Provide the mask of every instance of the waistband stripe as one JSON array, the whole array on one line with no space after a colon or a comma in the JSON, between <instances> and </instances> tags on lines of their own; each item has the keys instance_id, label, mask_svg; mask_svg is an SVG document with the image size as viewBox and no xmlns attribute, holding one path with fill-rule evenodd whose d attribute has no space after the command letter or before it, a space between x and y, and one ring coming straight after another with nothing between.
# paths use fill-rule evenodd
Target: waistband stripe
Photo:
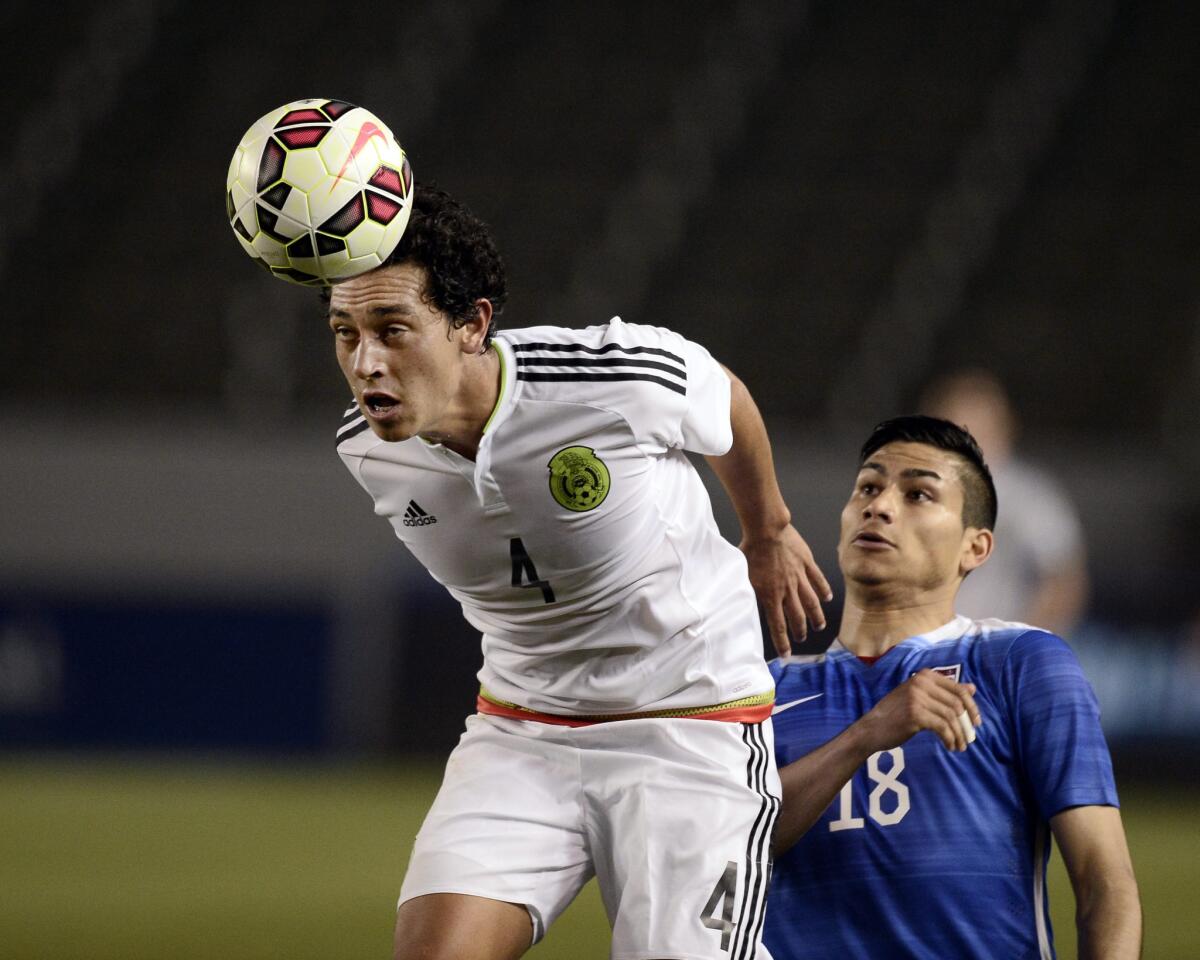
<instances>
[{"instance_id":1,"label":"waistband stripe","mask_svg":"<svg viewBox=\"0 0 1200 960\"><path fill-rule=\"evenodd\" d=\"M570 726L582 726L623 720L677 718L703 719L730 722L758 723L769 717L774 703L774 690L714 705L618 714L565 715L543 713L500 699L481 686L477 699L477 711L482 714Z\"/></svg>"}]
</instances>

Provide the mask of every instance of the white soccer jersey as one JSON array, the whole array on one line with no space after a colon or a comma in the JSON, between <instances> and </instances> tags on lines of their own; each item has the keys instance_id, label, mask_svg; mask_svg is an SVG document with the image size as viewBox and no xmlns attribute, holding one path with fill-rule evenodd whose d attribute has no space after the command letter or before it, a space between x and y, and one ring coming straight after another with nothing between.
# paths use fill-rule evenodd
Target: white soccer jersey
<instances>
[{"instance_id":1,"label":"white soccer jersey","mask_svg":"<svg viewBox=\"0 0 1200 960\"><path fill-rule=\"evenodd\" d=\"M624 323L616 317L609 324L577 330L546 326L502 332L493 341L502 365L501 392L474 461L417 437L396 444L380 440L353 406L338 434L338 453L408 548L460 603L468 621L481 631L484 661L479 677L490 699L549 714L581 716L692 709L767 697L774 686L763 660L757 608L742 553L718 533L705 486L683 451L719 456L731 447L729 378L705 349L666 329Z\"/></svg>"}]
</instances>

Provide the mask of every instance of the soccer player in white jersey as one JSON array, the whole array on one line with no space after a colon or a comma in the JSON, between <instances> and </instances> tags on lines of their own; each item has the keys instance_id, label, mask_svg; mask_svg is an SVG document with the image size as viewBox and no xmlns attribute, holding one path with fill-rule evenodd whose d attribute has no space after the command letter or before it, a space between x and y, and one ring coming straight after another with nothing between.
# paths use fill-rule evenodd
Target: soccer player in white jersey
<instances>
[{"instance_id":1,"label":"soccer player in white jersey","mask_svg":"<svg viewBox=\"0 0 1200 960\"><path fill-rule=\"evenodd\" d=\"M614 959L754 957L761 934L772 828L780 800L769 719L774 685L762 655L756 589L779 652L788 651L788 625L802 636L807 618L820 626L829 589L780 498L762 419L743 384L696 344L666 329L612 321L580 330L546 326L492 333L506 296L503 268L486 227L440 190L418 188L412 219L396 253L385 266L331 288L328 309L338 360L355 397L336 438L340 456L409 549L452 594L483 638L478 709L448 762L443 784L419 834L401 892L395 939L396 958L504 960L522 955L594 874L612 924ZM704 487L684 451L705 455L733 502L744 531L740 551L719 536Z\"/></svg>"},{"instance_id":2,"label":"soccer player in white jersey","mask_svg":"<svg viewBox=\"0 0 1200 960\"><path fill-rule=\"evenodd\" d=\"M857 478L841 518L839 562L847 586L839 637L824 656L775 660L770 666L778 684L774 733L784 792L764 940L775 959L863 957L1015 960L1054 957L1045 883L1051 833L1061 849L1076 897L1080 957L1126 960L1140 955L1141 912L1095 696L1071 650L1059 637L1027 625L954 616L958 586L991 554L997 506L991 476L971 435L945 420L904 416L879 425L862 449Z\"/></svg>"}]
</instances>

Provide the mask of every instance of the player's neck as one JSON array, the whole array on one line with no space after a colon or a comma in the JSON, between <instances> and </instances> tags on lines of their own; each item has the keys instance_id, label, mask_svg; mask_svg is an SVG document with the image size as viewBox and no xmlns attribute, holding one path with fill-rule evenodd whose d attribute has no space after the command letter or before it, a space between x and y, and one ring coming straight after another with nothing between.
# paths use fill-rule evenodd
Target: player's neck
<instances>
[{"instance_id":1,"label":"player's neck","mask_svg":"<svg viewBox=\"0 0 1200 960\"><path fill-rule=\"evenodd\" d=\"M422 439L438 443L471 461L475 460L486 426L491 418L500 397L502 369L495 347L489 347L484 353L467 358L462 381L455 403L435 426L421 432Z\"/></svg>"},{"instance_id":2,"label":"player's neck","mask_svg":"<svg viewBox=\"0 0 1200 960\"><path fill-rule=\"evenodd\" d=\"M842 646L859 656L877 658L905 639L935 630L954 618L953 598L931 597L915 598L907 601L866 595L858 596L848 595L844 608L838 638Z\"/></svg>"}]
</instances>

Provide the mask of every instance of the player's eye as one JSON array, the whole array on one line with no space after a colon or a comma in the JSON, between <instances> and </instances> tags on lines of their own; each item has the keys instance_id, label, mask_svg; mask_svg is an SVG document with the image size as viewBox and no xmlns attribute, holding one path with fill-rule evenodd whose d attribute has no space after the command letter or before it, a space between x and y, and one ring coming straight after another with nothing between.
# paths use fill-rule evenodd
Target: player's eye
<instances>
[{"instance_id":1,"label":"player's eye","mask_svg":"<svg viewBox=\"0 0 1200 960\"><path fill-rule=\"evenodd\" d=\"M931 494L927 491L923 489L914 489L909 491L908 496L910 500L919 501L927 501L932 500Z\"/></svg>"},{"instance_id":2,"label":"player's eye","mask_svg":"<svg viewBox=\"0 0 1200 960\"><path fill-rule=\"evenodd\" d=\"M354 332L352 328L344 325L338 325L332 328L336 339L345 340L353 338Z\"/></svg>"},{"instance_id":3,"label":"player's eye","mask_svg":"<svg viewBox=\"0 0 1200 960\"><path fill-rule=\"evenodd\" d=\"M859 485L859 492L864 495L870 496L875 494L878 489L874 483L870 482L865 482Z\"/></svg>"},{"instance_id":4,"label":"player's eye","mask_svg":"<svg viewBox=\"0 0 1200 960\"><path fill-rule=\"evenodd\" d=\"M406 332L407 328L401 325L394 324L386 326L385 335L391 337L399 336Z\"/></svg>"}]
</instances>

